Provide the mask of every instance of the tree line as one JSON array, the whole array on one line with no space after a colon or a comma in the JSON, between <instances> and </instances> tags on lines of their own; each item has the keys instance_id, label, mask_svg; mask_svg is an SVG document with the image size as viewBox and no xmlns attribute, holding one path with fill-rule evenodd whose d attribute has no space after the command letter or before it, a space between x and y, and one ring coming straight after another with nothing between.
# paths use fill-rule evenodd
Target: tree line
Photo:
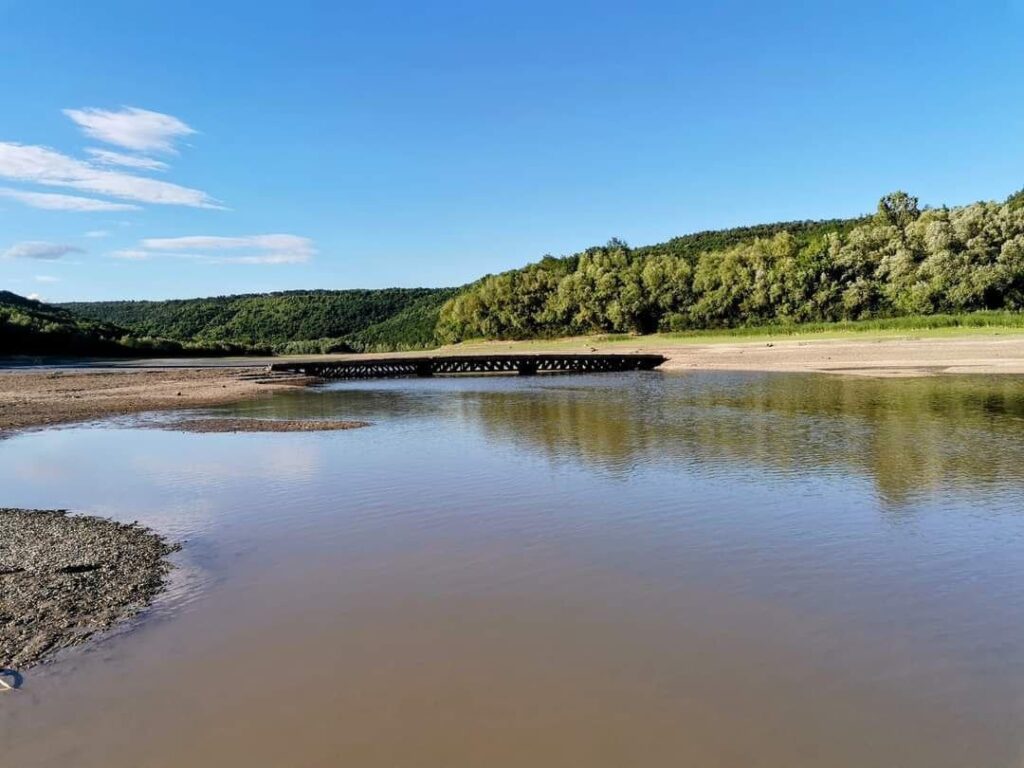
<instances>
[{"instance_id":1,"label":"tree line","mask_svg":"<svg viewBox=\"0 0 1024 768\"><path fill-rule=\"evenodd\" d=\"M440 312L436 334L442 342L456 342L473 338L518 339L594 333L644 333L787 323L818 322L997 309L1024 310L1024 191L1002 203L983 202L955 208L920 209L918 199L902 191L881 198L875 215L859 219L772 225L691 236L636 250L619 240L564 258L547 257L527 267L483 278L445 303ZM718 247L700 248L713 241Z\"/></svg>"}]
</instances>

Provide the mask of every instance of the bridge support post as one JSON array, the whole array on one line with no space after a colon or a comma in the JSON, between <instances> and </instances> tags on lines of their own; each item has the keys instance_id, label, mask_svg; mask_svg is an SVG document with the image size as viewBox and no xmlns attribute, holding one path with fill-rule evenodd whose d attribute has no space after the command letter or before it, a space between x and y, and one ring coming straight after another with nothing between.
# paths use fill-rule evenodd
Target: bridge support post
<instances>
[{"instance_id":1,"label":"bridge support post","mask_svg":"<svg viewBox=\"0 0 1024 768\"><path fill-rule=\"evenodd\" d=\"M517 370L519 375L527 376L536 374L538 369L538 365L536 361L532 360L522 360L517 362Z\"/></svg>"},{"instance_id":2,"label":"bridge support post","mask_svg":"<svg viewBox=\"0 0 1024 768\"><path fill-rule=\"evenodd\" d=\"M433 373L432 364L430 360L417 360L415 366L416 376L421 378L432 377Z\"/></svg>"}]
</instances>

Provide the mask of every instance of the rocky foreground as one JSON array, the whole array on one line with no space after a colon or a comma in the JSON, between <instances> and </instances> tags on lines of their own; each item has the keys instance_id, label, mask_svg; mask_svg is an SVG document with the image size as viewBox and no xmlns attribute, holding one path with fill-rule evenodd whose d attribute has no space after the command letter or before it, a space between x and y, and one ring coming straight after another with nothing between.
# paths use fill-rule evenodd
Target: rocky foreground
<instances>
[{"instance_id":1,"label":"rocky foreground","mask_svg":"<svg viewBox=\"0 0 1024 768\"><path fill-rule=\"evenodd\" d=\"M166 557L178 548L137 524L127 525L96 517L73 516L61 511L41 511L0 508L0 668L23 669L44 660L60 649L81 644L94 635L140 612L163 588L170 567Z\"/></svg>"}]
</instances>

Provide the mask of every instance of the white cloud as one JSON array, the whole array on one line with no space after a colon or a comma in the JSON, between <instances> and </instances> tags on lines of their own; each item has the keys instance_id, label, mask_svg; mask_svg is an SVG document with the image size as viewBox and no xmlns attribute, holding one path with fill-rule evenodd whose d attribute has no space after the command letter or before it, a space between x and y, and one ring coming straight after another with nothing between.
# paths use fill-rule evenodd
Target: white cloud
<instances>
[{"instance_id":1,"label":"white cloud","mask_svg":"<svg viewBox=\"0 0 1024 768\"><path fill-rule=\"evenodd\" d=\"M82 249L72 245L54 243L42 241L23 241L15 244L0 254L0 258L11 259L56 260L70 253L83 253Z\"/></svg>"},{"instance_id":2,"label":"white cloud","mask_svg":"<svg viewBox=\"0 0 1024 768\"><path fill-rule=\"evenodd\" d=\"M196 134L195 130L174 116L127 106L116 111L96 108L66 109L62 111L81 128L86 135L103 142L141 152L157 151L174 152L174 141L181 137Z\"/></svg>"},{"instance_id":3,"label":"white cloud","mask_svg":"<svg viewBox=\"0 0 1024 768\"><path fill-rule=\"evenodd\" d=\"M149 252L164 252L179 256L200 259L209 263L266 264L291 264L308 262L316 253L313 241L307 238L288 234L266 234L235 237L209 236L191 236L172 238L149 238L141 241L142 248ZM202 251L228 255L211 256L197 253Z\"/></svg>"},{"instance_id":4,"label":"white cloud","mask_svg":"<svg viewBox=\"0 0 1024 768\"><path fill-rule=\"evenodd\" d=\"M207 259L212 263L256 264L273 265L303 263L308 262L311 258L309 254L299 253L278 252L261 255L237 256L213 258Z\"/></svg>"},{"instance_id":5,"label":"white cloud","mask_svg":"<svg viewBox=\"0 0 1024 768\"><path fill-rule=\"evenodd\" d=\"M55 283L59 282L59 278L53 276L47 275L36 275L34 279L36 282L43 283Z\"/></svg>"},{"instance_id":6,"label":"white cloud","mask_svg":"<svg viewBox=\"0 0 1024 768\"><path fill-rule=\"evenodd\" d=\"M58 210L87 212L140 210L139 206L126 203L119 203L91 198L61 194L32 192L0 187L0 196L17 200L31 207L48 210Z\"/></svg>"},{"instance_id":7,"label":"white cloud","mask_svg":"<svg viewBox=\"0 0 1024 768\"><path fill-rule=\"evenodd\" d=\"M107 230L91 230L83 233L83 237L88 238L94 239L99 238L104 238L110 236L110 232Z\"/></svg>"},{"instance_id":8,"label":"white cloud","mask_svg":"<svg viewBox=\"0 0 1024 768\"><path fill-rule=\"evenodd\" d=\"M111 257L117 259L138 261L151 259L151 254L147 251L136 249L123 249L115 251L110 254Z\"/></svg>"},{"instance_id":9,"label":"white cloud","mask_svg":"<svg viewBox=\"0 0 1024 768\"><path fill-rule=\"evenodd\" d=\"M126 154L103 149L90 147L85 150L95 161L104 165L112 165L144 170L166 171L169 167L167 163L148 157Z\"/></svg>"},{"instance_id":10,"label":"white cloud","mask_svg":"<svg viewBox=\"0 0 1024 768\"><path fill-rule=\"evenodd\" d=\"M33 292L28 294L26 298L30 300L39 302L43 301L43 297L38 293Z\"/></svg>"},{"instance_id":11,"label":"white cloud","mask_svg":"<svg viewBox=\"0 0 1024 768\"><path fill-rule=\"evenodd\" d=\"M124 172L98 168L88 163L67 156L46 147L8 142L0 142L0 177L15 180L53 186L66 187L138 202L204 208L222 208L216 201L204 192L163 181L129 174Z\"/></svg>"}]
</instances>

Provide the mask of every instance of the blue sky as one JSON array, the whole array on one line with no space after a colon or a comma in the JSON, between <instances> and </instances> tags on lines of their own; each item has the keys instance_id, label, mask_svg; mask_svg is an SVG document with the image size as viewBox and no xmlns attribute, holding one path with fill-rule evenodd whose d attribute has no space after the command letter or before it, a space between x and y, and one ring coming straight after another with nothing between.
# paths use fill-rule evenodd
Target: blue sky
<instances>
[{"instance_id":1,"label":"blue sky","mask_svg":"<svg viewBox=\"0 0 1024 768\"><path fill-rule=\"evenodd\" d=\"M455 285L554 253L569 253L618 235L636 246L703 229L779 220L844 216L870 211L881 194L902 187L933 205L1003 198L1024 184L1024 0L977 2L462 3L230 2L0 2L0 287L53 300L181 297L282 289Z\"/></svg>"}]
</instances>

